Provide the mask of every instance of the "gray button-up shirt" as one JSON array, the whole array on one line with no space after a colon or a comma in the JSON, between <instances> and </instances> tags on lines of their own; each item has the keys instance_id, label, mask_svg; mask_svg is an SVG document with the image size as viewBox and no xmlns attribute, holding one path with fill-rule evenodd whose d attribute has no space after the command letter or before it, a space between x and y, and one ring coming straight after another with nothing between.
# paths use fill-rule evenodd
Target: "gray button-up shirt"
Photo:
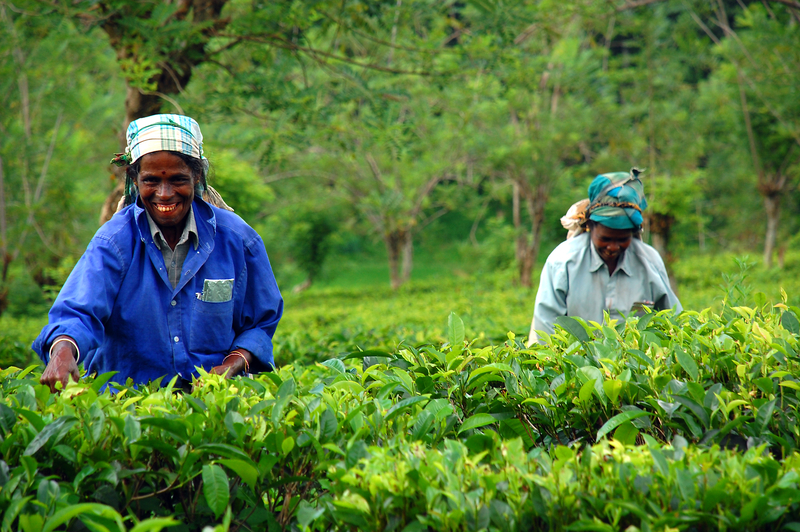
<instances>
[{"instance_id":1,"label":"gray button-up shirt","mask_svg":"<svg viewBox=\"0 0 800 532\"><path fill-rule=\"evenodd\" d=\"M604 311L608 312L612 320L622 318L621 312L628 314L636 302L640 302L659 310L674 308L679 312L683 309L671 287L663 260L655 249L635 238L619 260L616 270L610 276L607 266L597 252L588 233L584 233L562 243L550 254L542 271L536 299L528 345L537 340L536 330L552 334L555 320L559 316L578 316L588 321L603 322Z\"/></svg>"},{"instance_id":2,"label":"gray button-up shirt","mask_svg":"<svg viewBox=\"0 0 800 532\"><path fill-rule=\"evenodd\" d=\"M156 245L162 253L172 287L175 288L179 282L185 260L192 245L196 249L199 243L196 223L192 207L187 215L185 227L179 240L174 250L172 250L166 241L157 225L145 209L151 234Z\"/></svg>"}]
</instances>

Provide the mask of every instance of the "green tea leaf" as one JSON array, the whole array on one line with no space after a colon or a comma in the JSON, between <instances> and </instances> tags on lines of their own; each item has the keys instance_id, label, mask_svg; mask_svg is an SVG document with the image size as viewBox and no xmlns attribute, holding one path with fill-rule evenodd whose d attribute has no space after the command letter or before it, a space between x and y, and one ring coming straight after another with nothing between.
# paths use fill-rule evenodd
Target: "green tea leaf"
<instances>
[{"instance_id":1,"label":"green tea leaf","mask_svg":"<svg viewBox=\"0 0 800 532\"><path fill-rule=\"evenodd\" d=\"M0 525L0 529L3 532L9 532L14 521L22 509L33 496L28 496L21 498L13 498L4 512L2 522Z\"/></svg>"},{"instance_id":2,"label":"green tea leaf","mask_svg":"<svg viewBox=\"0 0 800 532\"><path fill-rule=\"evenodd\" d=\"M209 507L215 514L218 519L226 509L229 501L229 483L228 478L224 470L219 466L212 464L210 465L204 465L202 469L203 489L204 496Z\"/></svg>"},{"instance_id":3,"label":"green tea leaf","mask_svg":"<svg viewBox=\"0 0 800 532\"><path fill-rule=\"evenodd\" d=\"M338 425L336 414L329 408L326 408L320 416L319 424L320 428L320 434L319 441L323 442L331 438L336 432Z\"/></svg>"},{"instance_id":4,"label":"green tea leaf","mask_svg":"<svg viewBox=\"0 0 800 532\"><path fill-rule=\"evenodd\" d=\"M140 424L138 420L135 416L129 415L125 417L123 433L127 444L135 443L141 436L141 428Z\"/></svg>"},{"instance_id":5,"label":"green tea leaf","mask_svg":"<svg viewBox=\"0 0 800 532\"><path fill-rule=\"evenodd\" d=\"M448 317L448 337L450 344L452 350L456 350L460 352L463 348L465 336L465 330L463 322L460 317L453 312L451 312Z\"/></svg>"},{"instance_id":6,"label":"green tea leaf","mask_svg":"<svg viewBox=\"0 0 800 532\"><path fill-rule=\"evenodd\" d=\"M693 357L687 353L679 346L675 346L674 351L677 360L680 365L693 381L698 381L699 375L698 367Z\"/></svg>"},{"instance_id":7,"label":"green tea leaf","mask_svg":"<svg viewBox=\"0 0 800 532\"><path fill-rule=\"evenodd\" d=\"M615 379L603 382L603 389L607 397L611 399L612 403L616 403L623 386L622 381Z\"/></svg>"},{"instance_id":8,"label":"green tea leaf","mask_svg":"<svg viewBox=\"0 0 800 532\"><path fill-rule=\"evenodd\" d=\"M666 458L660 450L656 448L649 448L650 452L653 458L654 464L659 472L666 478L669 478L669 465Z\"/></svg>"},{"instance_id":9,"label":"green tea leaf","mask_svg":"<svg viewBox=\"0 0 800 532\"><path fill-rule=\"evenodd\" d=\"M10 433L17 421L17 416L14 410L4 404L0 403L0 431L1 429L4 435Z\"/></svg>"},{"instance_id":10,"label":"green tea leaf","mask_svg":"<svg viewBox=\"0 0 800 532\"><path fill-rule=\"evenodd\" d=\"M637 418L652 415L648 412L638 409L636 410L629 410L616 415L607 421L600 429L597 434L596 439L598 441L607 434L622 424Z\"/></svg>"},{"instance_id":11,"label":"green tea leaf","mask_svg":"<svg viewBox=\"0 0 800 532\"><path fill-rule=\"evenodd\" d=\"M766 431L767 426L771 420L775 407L777 398L762 404L758 409L755 422L757 427L758 433L762 433Z\"/></svg>"},{"instance_id":12,"label":"green tea leaf","mask_svg":"<svg viewBox=\"0 0 800 532\"><path fill-rule=\"evenodd\" d=\"M582 324L573 317L569 316L560 316L555 319L555 324L560 326L577 338L580 342L589 342L590 338Z\"/></svg>"},{"instance_id":13,"label":"green tea leaf","mask_svg":"<svg viewBox=\"0 0 800 532\"><path fill-rule=\"evenodd\" d=\"M594 388L596 381L595 379L590 379L584 383L581 387L579 391L579 398L581 402L586 403L591 399Z\"/></svg>"},{"instance_id":14,"label":"green tea leaf","mask_svg":"<svg viewBox=\"0 0 800 532\"><path fill-rule=\"evenodd\" d=\"M460 434L467 430L473 429L487 425L495 422L496 420L492 415L484 413L479 413L481 414L476 414L467 419L461 426L458 432Z\"/></svg>"},{"instance_id":15,"label":"green tea leaf","mask_svg":"<svg viewBox=\"0 0 800 532\"><path fill-rule=\"evenodd\" d=\"M95 392L100 393L101 388L103 388L112 377L118 373L117 371L113 371L109 372L103 373L96 377L92 383L91 387Z\"/></svg>"},{"instance_id":16,"label":"green tea leaf","mask_svg":"<svg viewBox=\"0 0 800 532\"><path fill-rule=\"evenodd\" d=\"M335 371L340 374L346 373L346 369L344 364L341 360L333 358L335 359L328 359L321 363L322 365L334 370Z\"/></svg>"},{"instance_id":17,"label":"green tea leaf","mask_svg":"<svg viewBox=\"0 0 800 532\"><path fill-rule=\"evenodd\" d=\"M257 469L253 463L247 461L235 459L222 459L217 461L217 463L224 465L233 471L250 487L255 490L259 475Z\"/></svg>"},{"instance_id":18,"label":"green tea leaf","mask_svg":"<svg viewBox=\"0 0 800 532\"><path fill-rule=\"evenodd\" d=\"M425 396L415 396L400 401L391 407L387 412L384 419L387 422L404 411L409 409L413 405L429 401L429 397Z\"/></svg>"},{"instance_id":19,"label":"green tea leaf","mask_svg":"<svg viewBox=\"0 0 800 532\"><path fill-rule=\"evenodd\" d=\"M635 445L639 431L632 422L627 422L620 425L614 432L614 439L626 445Z\"/></svg>"},{"instance_id":20,"label":"green tea leaf","mask_svg":"<svg viewBox=\"0 0 800 532\"><path fill-rule=\"evenodd\" d=\"M324 513L324 508L316 508L310 504L305 500L301 500L298 506L296 514L297 520L301 527L305 528L307 527Z\"/></svg>"},{"instance_id":21,"label":"green tea leaf","mask_svg":"<svg viewBox=\"0 0 800 532\"><path fill-rule=\"evenodd\" d=\"M50 532L67 523L72 519L83 514L95 515L107 518L117 524L119 530L125 530L120 514L110 507L102 504L94 503L83 503L65 507L56 512L48 518L42 529L42 532Z\"/></svg>"},{"instance_id":22,"label":"green tea leaf","mask_svg":"<svg viewBox=\"0 0 800 532\"><path fill-rule=\"evenodd\" d=\"M786 311L781 316L781 325L788 331L796 335L800 334L800 321L794 313L790 311Z\"/></svg>"},{"instance_id":23,"label":"green tea leaf","mask_svg":"<svg viewBox=\"0 0 800 532\"><path fill-rule=\"evenodd\" d=\"M393 359L397 358L397 357L388 352L380 350L372 349L371 350L359 351L350 352L341 358L341 360L358 359L362 359L366 357L375 357Z\"/></svg>"},{"instance_id":24,"label":"green tea leaf","mask_svg":"<svg viewBox=\"0 0 800 532\"><path fill-rule=\"evenodd\" d=\"M163 517L159 518L152 518L146 519L138 523L129 530L129 532L159 532L165 528L173 527L179 524L179 522L170 517Z\"/></svg>"},{"instance_id":25,"label":"green tea leaf","mask_svg":"<svg viewBox=\"0 0 800 532\"><path fill-rule=\"evenodd\" d=\"M29 444L23 453L23 456L30 456L34 454L40 449L52 438L60 433L62 429L66 432L77 423L78 418L71 416L64 416L57 419L51 423L45 426Z\"/></svg>"},{"instance_id":26,"label":"green tea leaf","mask_svg":"<svg viewBox=\"0 0 800 532\"><path fill-rule=\"evenodd\" d=\"M275 402L271 414L271 420L273 424L278 425L283 415L283 411L285 407L293 397L296 390L296 384L294 379L290 378L283 382L280 386L277 392Z\"/></svg>"},{"instance_id":27,"label":"green tea leaf","mask_svg":"<svg viewBox=\"0 0 800 532\"><path fill-rule=\"evenodd\" d=\"M710 423L710 417L708 411L700 404L684 396L676 396L673 397L675 401L687 407L703 425L707 430Z\"/></svg>"}]
</instances>

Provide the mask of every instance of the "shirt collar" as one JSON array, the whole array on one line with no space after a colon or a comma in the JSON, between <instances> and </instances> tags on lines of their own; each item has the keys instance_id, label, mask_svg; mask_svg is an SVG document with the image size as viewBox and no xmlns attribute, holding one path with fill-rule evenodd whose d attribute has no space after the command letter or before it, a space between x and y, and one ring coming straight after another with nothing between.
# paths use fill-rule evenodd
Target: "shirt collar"
<instances>
[{"instance_id":1,"label":"shirt collar","mask_svg":"<svg viewBox=\"0 0 800 532\"><path fill-rule=\"evenodd\" d=\"M197 249L199 242L197 227L193 209L190 209L187 217L185 226L180 238L179 237L178 245L182 244L190 240L193 245L194 249ZM164 245L167 245L162 233L145 208L144 210L152 238L158 249L161 250Z\"/></svg>"},{"instance_id":2,"label":"shirt collar","mask_svg":"<svg viewBox=\"0 0 800 532\"><path fill-rule=\"evenodd\" d=\"M593 273L597 271L605 265L605 263L597 251L590 237L589 236L591 258L590 263L590 271ZM630 247L622 253L621 257L618 261L615 271L619 270L630 276L632 271L628 251ZM631 246L634 244L631 241Z\"/></svg>"}]
</instances>

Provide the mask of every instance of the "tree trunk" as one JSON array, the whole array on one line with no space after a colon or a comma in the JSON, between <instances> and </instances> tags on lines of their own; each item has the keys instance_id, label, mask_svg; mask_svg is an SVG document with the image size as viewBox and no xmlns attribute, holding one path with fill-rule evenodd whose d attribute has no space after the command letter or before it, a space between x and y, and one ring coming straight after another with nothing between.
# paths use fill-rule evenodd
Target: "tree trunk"
<instances>
[{"instance_id":1,"label":"tree trunk","mask_svg":"<svg viewBox=\"0 0 800 532\"><path fill-rule=\"evenodd\" d=\"M8 269L11 262L11 257L8 251L7 232L6 203L5 194L4 171L2 156L0 158L0 259L2 263L0 274L0 314L1 316L7 307L8 301L8 290L6 283L8 273Z\"/></svg>"},{"instance_id":2,"label":"tree trunk","mask_svg":"<svg viewBox=\"0 0 800 532\"><path fill-rule=\"evenodd\" d=\"M673 215L651 212L649 218L649 224L650 234L652 238L652 245L665 261L668 261L669 253L668 248L671 230L671 227L674 223L675 219Z\"/></svg>"},{"instance_id":3,"label":"tree trunk","mask_svg":"<svg viewBox=\"0 0 800 532\"><path fill-rule=\"evenodd\" d=\"M404 284L410 280L411 273L413 266L413 233L409 230L404 232L404 236L402 244L402 258L401 281Z\"/></svg>"},{"instance_id":4,"label":"tree trunk","mask_svg":"<svg viewBox=\"0 0 800 532\"><path fill-rule=\"evenodd\" d=\"M177 107L178 112L184 113L169 96L181 93L190 80L195 67L206 61L205 45L215 32L227 26L229 20L221 17L221 12L228 0L187 0L174 15L176 19L200 27L200 38L195 40L184 48L170 52L165 64L149 81L155 84L155 91L146 92L132 86L128 83L125 104L125 116L120 137L120 151L124 150L126 145L125 133L129 124L136 119L160 113L165 100ZM115 51L119 62L137 62L139 52L131 42L128 27L125 22L125 13L100 3L103 16L99 23L108 36L110 44ZM101 225L112 217L124 192L124 169L114 167L113 172L117 179L117 183L103 204L99 219ZM154 10L158 3L153 3Z\"/></svg>"},{"instance_id":5,"label":"tree trunk","mask_svg":"<svg viewBox=\"0 0 800 532\"><path fill-rule=\"evenodd\" d=\"M392 289L396 291L403 283L400 273L400 260L401 250L405 238L403 231L398 230L394 230L384 235L384 242L386 247L389 265L390 279Z\"/></svg>"},{"instance_id":6,"label":"tree trunk","mask_svg":"<svg viewBox=\"0 0 800 532\"><path fill-rule=\"evenodd\" d=\"M764 258L764 266L769 269L772 265L772 258L775 247L780 214L780 204L781 196L778 194L764 194L764 201L767 217L767 225L765 237Z\"/></svg>"},{"instance_id":7,"label":"tree trunk","mask_svg":"<svg viewBox=\"0 0 800 532\"><path fill-rule=\"evenodd\" d=\"M544 211L547 195L544 185L539 185L534 193L525 186L515 181L513 185L513 219L515 228L517 232L516 245L516 256L520 283L523 287L532 288L532 274L541 244L541 228L544 216ZM528 231L523 230L520 209L520 204L524 201L530 220L530 226Z\"/></svg>"},{"instance_id":8,"label":"tree trunk","mask_svg":"<svg viewBox=\"0 0 800 532\"><path fill-rule=\"evenodd\" d=\"M522 286L531 287L531 271L532 265L530 265L527 241L527 232L524 232L522 227L520 203L521 203L521 187L518 181L514 180L512 184L512 219L516 234L515 247L515 255L518 271L519 282Z\"/></svg>"}]
</instances>

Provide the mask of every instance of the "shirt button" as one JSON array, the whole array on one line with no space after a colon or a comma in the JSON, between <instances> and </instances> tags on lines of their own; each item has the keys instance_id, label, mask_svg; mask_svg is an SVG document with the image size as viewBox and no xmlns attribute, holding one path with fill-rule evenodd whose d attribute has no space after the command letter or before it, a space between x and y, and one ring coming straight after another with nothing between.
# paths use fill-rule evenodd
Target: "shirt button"
<instances>
[{"instance_id":1,"label":"shirt button","mask_svg":"<svg viewBox=\"0 0 800 532\"><path fill-rule=\"evenodd\" d=\"M176 300L172 300L171 302L171 306L174 306L172 307L176 306L177 302Z\"/></svg>"},{"instance_id":2,"label":"shirt button","mask_svg":"<svg viewBox=\"0 0 800 532\"><path fill-rule=\"evenodd\" d=\"M174 339L173 339L175 343L178 343L179 341L179 337L177 336L175 336Z\"/></svg>"}]
</instances>

